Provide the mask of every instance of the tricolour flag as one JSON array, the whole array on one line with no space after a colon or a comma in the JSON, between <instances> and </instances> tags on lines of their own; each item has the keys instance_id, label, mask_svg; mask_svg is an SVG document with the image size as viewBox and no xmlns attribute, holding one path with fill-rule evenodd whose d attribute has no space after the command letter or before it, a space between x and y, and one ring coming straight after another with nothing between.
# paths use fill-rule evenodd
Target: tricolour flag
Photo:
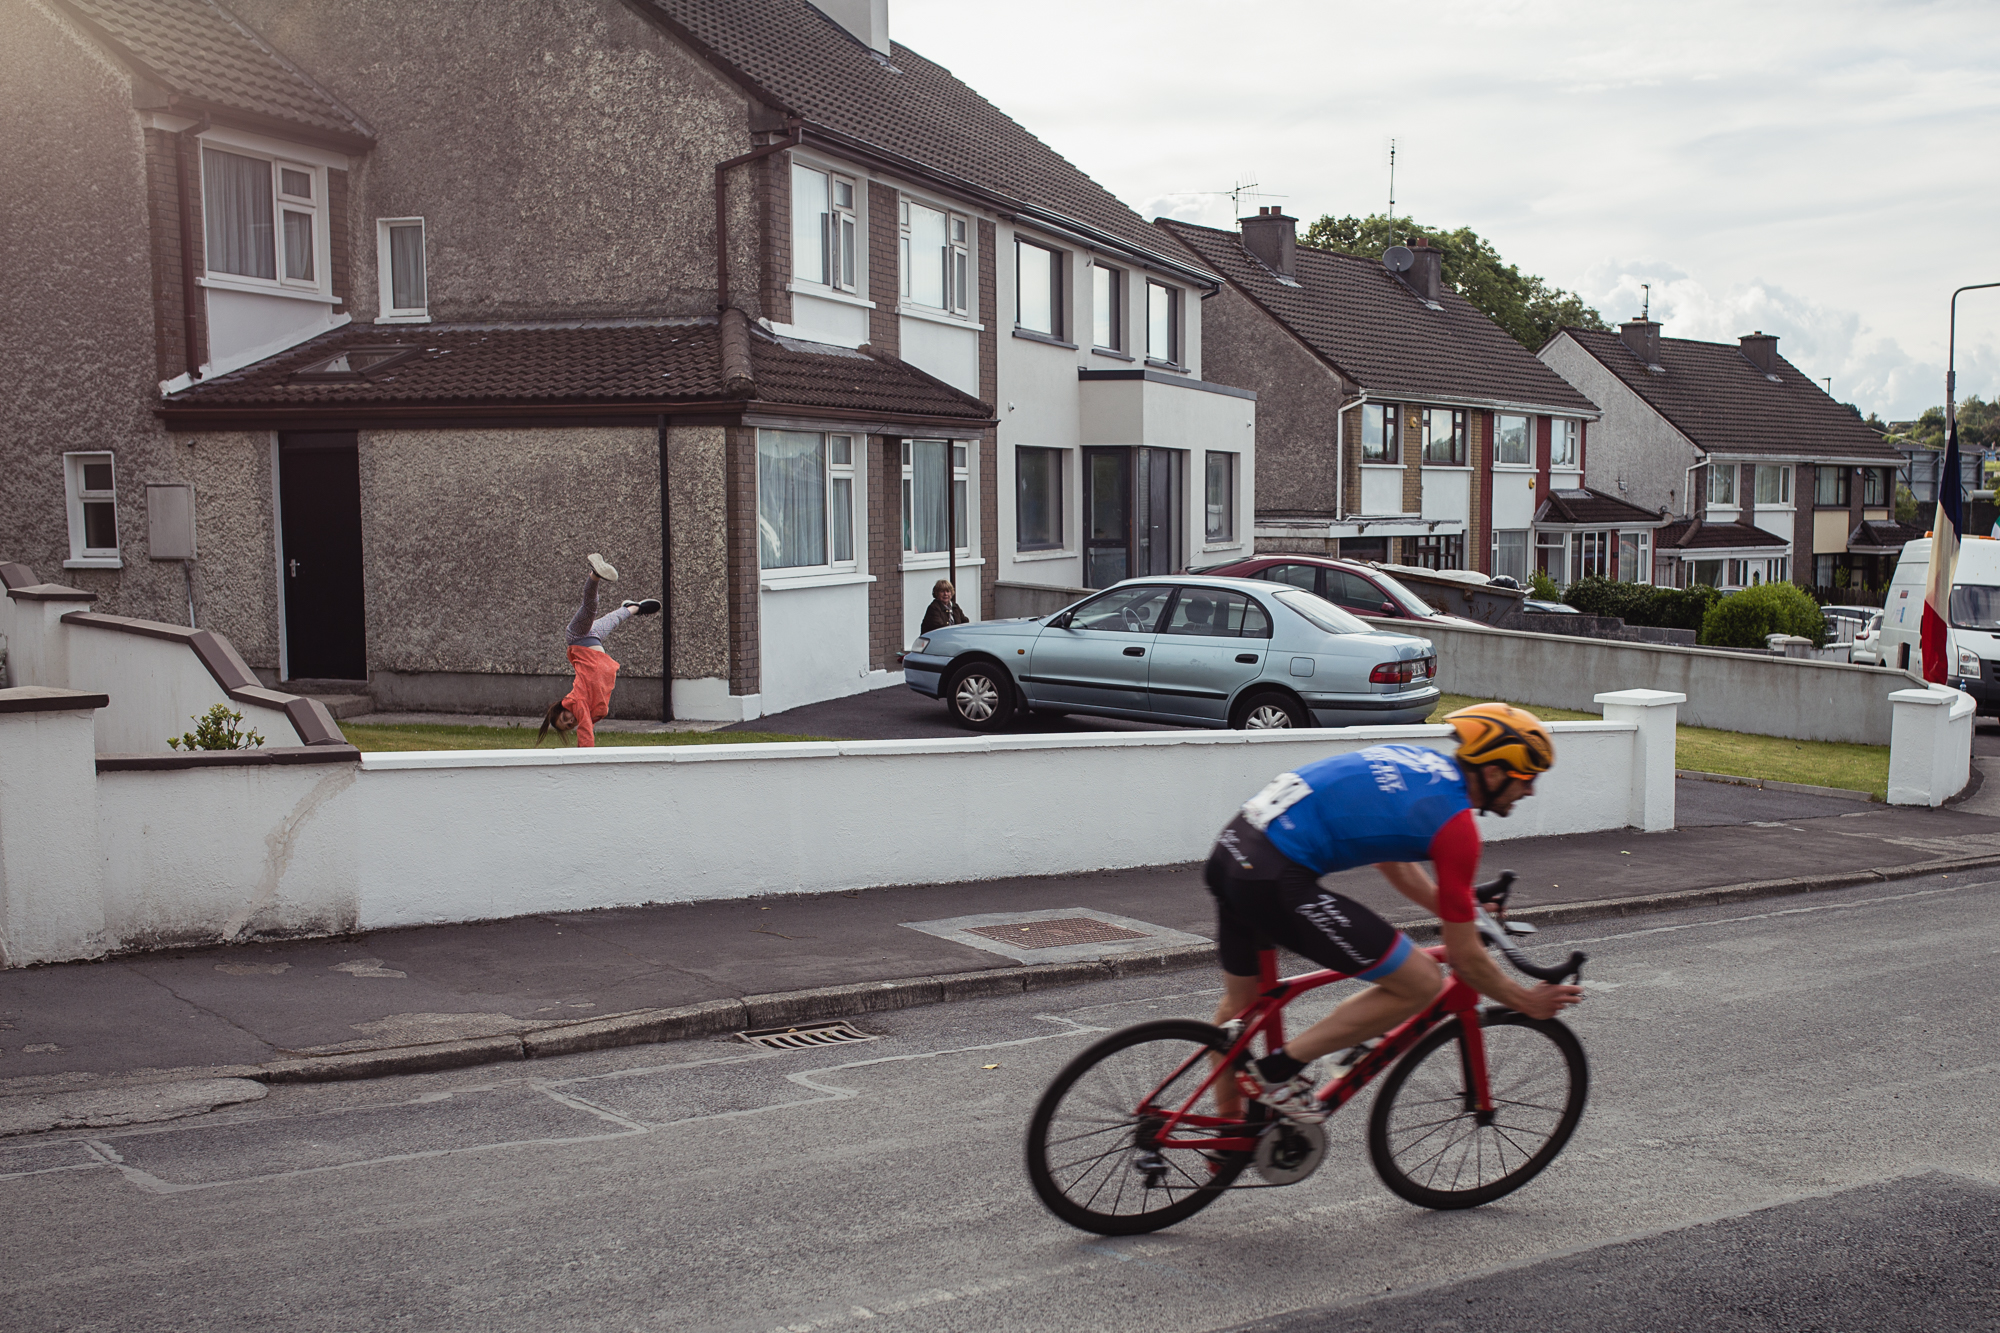
<instances>
[{"instance_id":1,"label":"tricolour flag","mask_svg":"<svg viewBox=\"0 0 2000 1333\"><path fill-rule=\"evenodd\" d=\"M1962 480L1959 442L1954 419L1949 432L1943 467L1940 475L1924 603L1920 625L1923 678L1928 682L1944 684L1951 673L1949 598L1953 580L1963 518Z\"/></svg>"}]
</instances>

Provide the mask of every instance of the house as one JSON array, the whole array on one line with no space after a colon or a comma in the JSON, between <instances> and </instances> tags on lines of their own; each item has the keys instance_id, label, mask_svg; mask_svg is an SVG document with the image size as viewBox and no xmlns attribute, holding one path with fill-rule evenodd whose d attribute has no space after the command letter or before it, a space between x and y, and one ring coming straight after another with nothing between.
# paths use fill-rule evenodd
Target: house
<instances>
[{"instance_id":1,"label":"house","mask_svg":"<svg viewBox=\"0 0 2000 1333\"><path fill-rule=\"evenodd\" d=\"M1656 537L1654 582L1675 586L1703 583L1729 589L1788 579L1830 595L1851 586L1882 587L1908 533L1893 523L1894 473L1904 460L1882 437L1777 353L1777 337L1756 332L1731 345L1661 337L1659 323L1641 318L1612 333L1565 328L1540 349L1540 359L1604 408L1585 474L1595 488L1676 516Z\"/></svg>"},{"instance_id":2,"label":"house","mask_svg":"<svg viewBox=\"0 0 2000 1333\"><path fill-rule=\"evenodd\" d=\"M9 299L1 341L22 365L63 347L69 390L19 389L18 486L0 496L6 557L67 573L122 614L199 623L227 634L266 680L364 682L377 707L537 713L568 684L561 637L588 549L610 555L635 596L658 590L668 614L620 632L618 714L733 720L892 683L936 577L955 571L967 611L991 616L1002 580L1061 588L1184 564L1207 502L1196 476L1242 477L1220 526L1249 531L1254 400L1201 379L1200 299L1216 278L947 71L888 40L885 6L865 0L568 0L537 6L404 7L361 0L30 0L9 10L3 68L26 112L0 163L59 227L37 227L22 259L49 279ZM191 563L149 561L147 486L192 486L199 553ZM1084 529L1086 496L1106 520Z\"/></svg>"},{"instance_id":3,"label":"house","mask_svg":"<svg viewBox=\"0 0 2000 1333\"><path fill-rule=\"evenodd\" d=\"M1471 569L1526 580L1538 561L1565 582L1570 570L1642 578L1646 562L1623 552L1644 546L1663 516L1582 488L1597 406L1525 350L1442 280L1440 252L1420 240L1376 260L1299 246L1296 219L1266 207L1233 232L1162 219L1155 224L1225 280L1206 311L1208 373L1258 393L1256 550L1315 552L1439 569Z\"/></svg>"}]
</instances>

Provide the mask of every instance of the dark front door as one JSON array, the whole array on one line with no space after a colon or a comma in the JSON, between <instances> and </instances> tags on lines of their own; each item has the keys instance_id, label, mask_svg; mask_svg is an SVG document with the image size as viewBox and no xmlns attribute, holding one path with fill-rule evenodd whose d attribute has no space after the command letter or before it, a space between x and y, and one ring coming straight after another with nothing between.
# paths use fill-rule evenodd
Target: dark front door
<instances>
[{"instance_id":1,"label":"dark front door","mask_svg":"<svg viewBox=\"0 0 2000 1333\"><path fill-rule=\"evenodd\" d=\"M280 437L279 478L287 679L366 680L365 628L357 436L350 433L287 434Z\"/></svg>"},{"instance_id":2,"label":"dark front door","mask_svg":"<svg viewBox=\"0 0 2000 1333\"><path fill-rule=\"evenodd\" d=\"M1181 496L1180 457L1175 451L1143 448L1136 450L1135 519L1133 535L1134 559L1133 576L1169 574L1178 571L1181 543Z\"/></svg>"},{"instance_id":3,"label":"dark front door","mask_svg":"<svg viewBox=\"0 0 2000 1333\"><path fill-rule=\"evenodd\" d=\"M1085 587L1106 588L1134 574L1131 564L1131 468L1132 450L1122 449L1087 449L1083 451L1086 480L1085 511Z\"/></svg>"}]
</instances>

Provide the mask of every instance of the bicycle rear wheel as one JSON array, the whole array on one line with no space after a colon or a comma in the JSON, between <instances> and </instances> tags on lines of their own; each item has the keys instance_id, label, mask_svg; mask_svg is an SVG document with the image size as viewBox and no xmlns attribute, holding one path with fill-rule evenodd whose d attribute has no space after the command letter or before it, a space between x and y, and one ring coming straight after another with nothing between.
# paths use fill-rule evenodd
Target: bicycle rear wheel
<instances>
[{"instance_id":1,"label":"bicycle rear wheel","mask_svg":"<svg viewBox=\"0 0 2000 1333\"><path fill-rule=\"evenodd\" d=\"M1481 1016L1494 1111L1485 1116L1476 1111L1460 1037L1460 1018L1439 1025L1391 1070L1371 1110L1368 1139L1370 1156L1383 1182L1400 1197L1426 1208L1449 1209L1478 1206L1508 1194L1538 1174L1564 1147L1581 1116L1588 1093L1588 1066L1580 1043L1565 1025L1502 1010Z\"/></svg>"},{"instance_id":2,"label":"bicycle rear wheel","mask_svg":"<svg viewBox=\"0 0 2000 1333\"><path fill-rule=\"evenodd\" d=\"M1057 1217L1081 1229L1110 1236L1150 1232L1183 1220L1213 1202L1250 1162L1250 1152L1209 1154L1193 1149L1159 1148L1147 1140L1166 1112L1180 1109L1210 1073L1209 1052L1228 1049L1219 1028L1192 1020L1163 1020L1136 1025L1106 1037L1080 1053L1057 1075L1036 1106L1026 1137L1027 1170L1036 1195ZM1212 1087L1190 1111L1204 1115L1219 1115Z\"/></svg>"}]
</instances>

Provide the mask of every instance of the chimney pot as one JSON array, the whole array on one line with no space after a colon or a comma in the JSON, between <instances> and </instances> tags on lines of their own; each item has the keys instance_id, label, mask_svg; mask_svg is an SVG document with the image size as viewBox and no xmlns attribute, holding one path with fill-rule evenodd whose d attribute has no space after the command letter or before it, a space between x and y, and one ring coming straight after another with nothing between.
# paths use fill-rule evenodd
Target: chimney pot
<instances>
[{"instance_id":1,"label":"chimney pot","mask_svg":"<svg viewBox=\"0 0 2000 1333\"><path fill-rule=\"evenodd\" d=\"M1244 247L1275 273L1288 277L1294 275L1297 219L1283 214L1279 207L1262 207L1256 216L1239 218Z\"/></svg>"}]
</instances>

